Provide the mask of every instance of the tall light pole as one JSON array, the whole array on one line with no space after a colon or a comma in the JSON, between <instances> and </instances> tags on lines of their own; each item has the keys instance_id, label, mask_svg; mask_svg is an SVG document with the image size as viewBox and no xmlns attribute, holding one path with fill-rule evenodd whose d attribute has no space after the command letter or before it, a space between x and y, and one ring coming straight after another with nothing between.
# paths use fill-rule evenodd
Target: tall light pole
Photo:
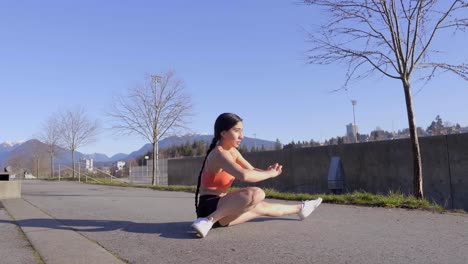
<instances>
[{"instance_id":1,"label":"tall light pole","mask_svg":"<svg viewBox=\"0 0 468 264\"><path fill-rule=\"evenodd\" d=\"M146 171L146 176L148 179L149 174L148 176L148 162L149 156L146 156L144 157L146 161L145 163Z\"/></svg>"},{"instance_id":2,"label":"tall light pole","mask_svg":"<svg viewBox=\"0 0 468 264\"><path fill-rule=\"evenodd\" d=\"M357 103L357 101L355 100L351 100L351 101L353 108L353 132L356 142L358 141L357 138L357 130L355 118L355 106Z\"/></svg>"},{"instance_id":3,"label":"tall light pole","mask_svg":"<svg viewBox=\"0 0 468 264\"><path fill-rule=\"evenodd\" d=\"M151 77L153 81L153 82L158 83L160 83L162 78L161 76L157 75L151 75Z\"/></svg>"},{"instance_id":4,"label":"tall light pole","mask_svg":"<svg viewBox=\"0 0 468 264\"><path fill-rule=\"evenodd\" d=\"M154 137L153 154L153 173L156 173L156 185L159 185L159 168L158 164L159 156L159 144L158 139L159 135L159 131L157 131L155 139ZM151 78L154 83L154 88L157 92L157 84L162 82L162 78L160 75L151 75ZM153 184L154 183L154 179L152 179ZM159 126L158 122L160 121L156 121ZM155 175L151 176L154 177L154 176Z\"/></svg>"}]
</instances>

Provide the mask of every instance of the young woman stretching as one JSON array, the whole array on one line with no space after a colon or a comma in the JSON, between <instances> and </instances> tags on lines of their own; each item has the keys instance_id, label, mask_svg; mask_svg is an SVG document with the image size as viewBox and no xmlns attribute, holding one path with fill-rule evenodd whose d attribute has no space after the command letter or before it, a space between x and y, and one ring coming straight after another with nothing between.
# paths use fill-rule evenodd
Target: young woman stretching
<instances>
[{"instance_id":1,"label":"young woman stretching","mask_svg":"<svg viewBox=\"0 0 468 264\"><path fill-rule=\"evenodd\" d=\"M271 203L264 202L265 194L263 190L257 187L248 187L227 193L230 187L235 179L247 182L257 182L276 177L282 173L282 166L276 163L263 170L255 168L243 158L237 149L243 138L243 126L241 117L231 113L223 113L215 120L214 137L208 150L199 175L197 189L195 197L195 205L198 218L191 226L200 237L205 237L212 227L226 226L238 224L245 222L259 216L270 216L275 217L290 214L297 214L302 221L309 215L322 203L321 197L315 200L305 201L300 204L290 205ZM200 201L197 200L200 193Z\"/></svg>"}]
</instances>

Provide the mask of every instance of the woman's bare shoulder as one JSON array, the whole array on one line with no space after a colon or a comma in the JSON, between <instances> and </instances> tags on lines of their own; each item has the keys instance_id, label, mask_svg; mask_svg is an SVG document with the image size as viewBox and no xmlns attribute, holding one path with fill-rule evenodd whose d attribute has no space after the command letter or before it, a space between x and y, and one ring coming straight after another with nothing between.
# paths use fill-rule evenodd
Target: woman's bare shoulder
<instances>
[{"instance_id":1,"label":"woman's bare shoulder","mask_svg":"<svg viewBox=\"0 0 468 264\"><path fill-rule=\"evenodd\" d=\"M210 159L211 160L219 157L221 154L222 149L221 149L217 146L211 151L210 152L207 159Z\"/></svg>"},{"instance_id":2,"label":"woman's bare shoulder","mask_svg":"<svg viewBox=\"0 0 468 264\"><path fill-rule=\"evenodd\" d=\"M219 147L215 147L207 156L205 165L208 169L210 171L215 172L219 170L218 165L221 154L220 151L222 151L217 148Z\"/></svg>"},{"instance_id":3,"label":"woman's bare shoulder","mask_svg":"<svg viewBox=\"0 0 468 264\"><path fill-rule=\"evenodd\" d=\"M235 160L237 156L236 154L231 151L233 150L226 150L224 149L220 146L216 146L210 153L207 158L207 162L213 164L218 164L223 163L229 160Z\"/></svg>"},{"instance_id":4,"label":"woman's bare shoulder","mask_svg":"<svg viewBox=\"0 0 468 264\"><path fill-rule=\"evenodd\" d=\"M236 156L234 157L241 157L242 156L240 152L237 148L234 148L232 154Z\"/></svg>"}]
</instances>

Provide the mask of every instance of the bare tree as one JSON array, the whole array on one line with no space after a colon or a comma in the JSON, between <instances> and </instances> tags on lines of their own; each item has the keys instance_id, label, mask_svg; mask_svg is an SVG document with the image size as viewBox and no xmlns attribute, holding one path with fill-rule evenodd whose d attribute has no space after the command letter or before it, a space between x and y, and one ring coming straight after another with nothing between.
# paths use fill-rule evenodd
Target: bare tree
<instances>
[{"instance_id":1,"label":"bare tree","mask_svg":"<svg viewBox=\"0 0 468 264\"><path fill-rule=\"evenodd\" d=\"M22 178L21 177L24 173L24 171L31 170L30 168L33 168L32 160L31 160L20 153L16 152L14 152L9 158L7 164L12 167L13 173L18 174L18 178Z\"/></svg>"},{"instance_id":2,"label":"bare tree","mask_svg":"<svg viewBox=\"0 0 468 264\"><path fill-rule=\"evenodd\" d=\"M41 142L37 140L34 140L32 143L32 148L31 152L32 156L31 155L32 160L33 166L32 165L33 171L31 172L35 173L35 174L38 179L40 174L41 160L43 160L44 153L44 149L42 148L41 147Z\"/></svg>"},{"instance_id":3,"label":"bare tree","mask_svg":"<svg viewBox=\"0 0 468 264\"><path fill-rule=\"evenodd\" d=\"M176 78L174 72L170 72L160 75L152 75L147 78L145 85L129 89L126 94L117 96L113 103L112 109L109 115L117 123L112 127L123 134L136 134L148 140L153 146L153 160L152 183L154 185L159 184L159 177L157 167L157 162L159 158L159 148L158 143L162 138L171 134L176 134L185 128L186 120L190 113L192 107L190 97L184 93L184 86L182 81Z\"/></svg>"},{"instance_id":4,"label":"bare tree","mask_svg":"<svg viewBox=\"0 0 468 264\"><path fill-rule=\"evenodd\" d=\"M309 39L312 44L308 58L310 63L319 64L345 63L348 67L344 89L351 79L361 79L375 73L401 81L404 90L413 156L413 192L416 197L423 198L421 156L414 116L411 92L411 77L416 70L421 77L421 80L429 81L438 71L445 71L453 73L468 81L468 65L464 62L457 65L441 61L431 60L430 55L438 51L428 49L442 30L465 30L468 24L466 13L467 2L458 0L445 1L431 0L366 0L303 0L307 4L322 7L328 12L330 20L320 27L318 32L309 34Z\"/></svg>"},{"instance_id":5,"label":"bare tree","mask_svg":"<svg viewBox=\"0 0 468 264\"><path fill-rule=\"evenodd\" d=\"M74 110L68 110L64 112L59 114L60 126L59 124L60 140L60 144L67 149L71 150L72 158L73 178L75 178L75 152L77 149L94 141L99 129L99 125L98 120L92 121L87 117L84 109L80 107Z\"/></svg>"},{"instance_id":6,"label":"bare tree","mask_svg":"<svg viewBox=\"0 0 468 264\"><path fill-rule=\"evenodd\" d=\"M58 117L57 115L53 115L44 122L42 126L43 130L40 136L41 141L47 145L47 151L49 155L51 168L50 173L50 177L53 177L55 172L54 169L55 163L54 165L54 160L57 153L60 136L60 129Z\"/></svg>"}]
</instances>

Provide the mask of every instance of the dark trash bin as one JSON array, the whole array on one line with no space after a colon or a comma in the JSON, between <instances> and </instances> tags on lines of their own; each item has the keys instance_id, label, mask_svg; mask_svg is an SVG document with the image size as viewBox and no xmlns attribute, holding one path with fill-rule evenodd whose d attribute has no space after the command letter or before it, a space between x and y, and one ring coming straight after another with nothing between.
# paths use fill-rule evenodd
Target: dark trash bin
<instances>
[{"instance_id":1,"label":"dark trash bin","mask_svg":"<svg viewBox=\"0 0 468 264\"><path fill-rule=\"evenodd\" d=\"M10 173L9 173L4 172L0 173L0 181L9 181L9 179Z\"/></svg>"}]
</instances>

